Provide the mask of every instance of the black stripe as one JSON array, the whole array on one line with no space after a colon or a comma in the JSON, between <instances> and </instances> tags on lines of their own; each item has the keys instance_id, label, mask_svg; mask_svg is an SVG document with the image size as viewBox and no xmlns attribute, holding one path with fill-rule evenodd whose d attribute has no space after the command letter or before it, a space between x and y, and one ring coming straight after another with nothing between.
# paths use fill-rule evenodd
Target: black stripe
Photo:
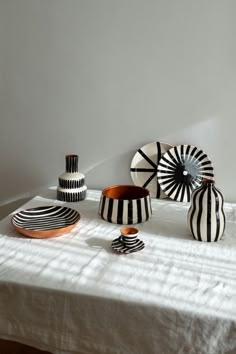
<instances>
[{"instance_id":1,"label":"black stripe","mask_svg":"<svg viewBox=\"0 0 236 354\"><path fill-rule=\"evenodd\" d=\"M206 158L208 159L208 156L205 154L201 155L199 158L198 156L198 161L200 162ZM197 157L197 156L198 155L194 156ZM209 164L209 159L208 162Z\"/></svg>"},{"instance_id":2,"label":"black stripe","mask_svg":"<svg viewBox=\"0 0 236 354\"><path fill-rule=\"evenodd\" d=\"M157 167L157 165L143 152L140 148L138 151L145 160L156 169Z\"/></svg>"},{"instance_id":3,"label":"black stripe","mask_svg":"<svg viewBox=\"0 0 236 354\"><path fill-rule=\"evenodd\" d=\"M174 163L176 165L178 165L178 162L175 158L168 149L167 153L171 159ZM167 160L169 164L171 162Z\"/></svg>"},{"instance_id":4,"label":"black stripe","mask_svg":"<svg viewBox=\"0 0 236 354\"><path fill-rule=\"evenodd\" d=\"M182 162L183 161L181 161L177 147L175 145L174 149L178 163L178 166L180 164L181 166Z\"/></svg>"},{"instance_id":5,"label":"black stripe","mask_svg":"<svg viewBox=\"0 0 236 354\"><path fill-rule=\"evenodd\" d=\"M183 202L185 195L185 190L187 186L188 185L182 184L182 190L181 194L180 201ZM190 200L187 200L188 203ZM188 193L187 196L188 198Z\"/></svg>"},{"instance_id":6,"label":"black stripe","mask_svg":"<svg viewBox=\"0 0 236 354\"><path fill-rule=\"evenodd\" d=\"M189 154L189 152L191 145L187 145L186 152L186 156L190 155Z\"/></svg>"},{"instance_id":7,"label":"black stripe","mask_svg":"<svg viewBox=\"0 0 236 354\"><path fill-rule=\"evenodd\" d=\"M191 199L191 194L192 188L193 188L191 184L190 185L186 185L187 199L188 203Z\"/></svg>"},{"instance_id":8,"label":"black stripe","mask_svg":"<svg viewBox=\"0 0 236 354\"><path fill-rule=\"evenodd\" d=\"M202 154L203 154L201 158L203 159L205 154L205 158L207 156L205 153L204 155L202 150L199 150L195 156L196 159L199 160L199 156Z\"/></svg>"},{"instance_id":9,"label":"black stripe","mask_svg":"<svg viewBox=\"0 0 236 354\"><path fill-rule=\"evenodd\" d=\"M133 209L132 200L129 200L128 203L128 224L132 224L133 222Z\"/></svg>"},{"instance_id":10,"label":"black stripe","mask_svg":"<svg viewBox=\"0 0 236 354\"><path fill-rule=\"evenodd\" d=\"M157 167L159 164L160 160L162 156L161 149L161 144L158 142L156 142L157 148ZM157 178L156 183L156 198L160 198L161 194L161 189Z\"/></svg>"},{"instance_id":11,"label":"black stripe","mask_svg":"<svg viewBox=\"0 0 236 354\"><path fill-rule=\"evenodd\" d=\"M153 168L151 168L153 169L149 168L130 168L130 171L133 172L154 172L157 170Z\"/></svg>"},{"instance_id":12,"label":"black stripe","mask_svg":"<svg viewBox=\"0 0 236 354\"><path fill-rule=\"evenodd\" d=\"M212 173L208 173L204 172L204 176L214 177L214 174Z\"/></svg>"},{"instance_id":13,"label":"black stripe","mask_svg":"<svg viewBox=\"0 0 236 354\"><path fill-rule=\"evenodd\" d=\"M148 203L146 196L144 199L145 207L146 217L145 221L146 220L149 218Z\"/></svg>"},{"instance_id":14,"label":"black stripe","mask_svg":"<svg viewBox=\"0 0 236 354\"><path fill-rule=\"evenodd\" d=\"M141 223L142 221L142 216L141 205L141 201L139 198L137 201L137 211L138 219L138 223Z\"/></svg>"},{"instance_id":15,"label":"black stripe","mask_svg":"<svg viewBox=\"0 0 236 354\"><path fill-rule=\"evenodd\" d=\"M180 148L180 157L183 165L184 163L184 145L181 145Z\"/></svg>"},{"instance_id":16,"label":"black stripe","mask_svg":"<svg viewBox=\"0 0 236 354\"><path fill-rule=\"evenodd\" d=\"M220 190L215 187L214 187L216 191L217 191L219 196L221 199L221 212L223 216L224 223L223 227L222 234L223 235L225 229L226 221L225 214L223 208L224 198Z\"/></svg>"},{"instance_id":17,"label":"black stripe","mask_svg":"<svg viewBox=\"0 0 236 354\"><path fill-rule=\"evenodd\" d=\"M162 156L161 151L161 144L158 142L156 142L157 148L157 165L158 165L161 158L161 154Z\"/></svg>"},{"instance_id":18,"label":"black stripe","mask_svg":"<svg viewBox=\"0 0 236 354\"><path fill-rule=\"evenodd\" d=\"M173 194L176 189L177 189L178 185L176 182L173 182L171 185L172 188L171 189L168 193L168 195L172 195L172 192ZM167 188L168 190L170 188L170 184Z\"/></svg>"},{"instance_id":19,"label":"black stripe","mask_svg":"<svg viewBox=\"0 0 236 354\"><path fill-rule=\"evenodd\" d=\"M177 191L174 197L174 200L178 200L178 197L182 187L182 184L179 184L178 188L177 186Z\"/></svg>"},{"instance_id":20,"label":"black stripe","mask_svg":"<svg viewBox=\"0 0 236 354\"><path fill-rule=\"evenodd\" d=\"M104 211L105 205L106 197L103 195L101 211L101 216L104 217Z\"/></svg>"},{"instance_id":21,"label":"black stripe","mask_svg":"<svg viewBox=\"0 0 236 354\"><path fill-rule=\"evenodd\" d=\"M211 162L208 160L203 162L202 161L201 166L211 165Z\"/></svg>"},{"instance_id":22,"label":"black stripe","mask_svg":"<svg viewBox=\"0 0 236 354\"><path fill-rule=\"evenodd\" d=\"M123 222L123 209L124 201L120 199L118 201L118 207L117 218L117 222L118 224L122 224Z\"/></svg>"},{"instance_id":23,"label":"black stripe","mask_svg":"<svg viewBox=\"0 0 236 354\"><path fill-rule=\"evenodd\" d=\"M73 172L71 173L75 172L78 172L78 161L79 157L76 155L66 155L66 172L71 172L69 173Z\"/></svg>"},{"instance_id":24,"label":"black stripe","mask_svg":"<svg viewBox=\"0 0 236 354\"><path fill-rule=\"evenodd\" d=\"M212 190L214 194L215 198L215 207L216 223L216 233L214 241L217 241L219 237L220 225L219 207L219 198L216 191L214 187L213 186Z\"/></svg>"},{"instance_id":25,"label":"black stripe","mask_svg":"<svg viewBox=\"0 0 236 354\"><path fill-rule=\"evenodd\" d=\"M156 178L156 172L154 172L146 181L143 185L144 188L152 181L155 176Z\"/></svg>"},{"instance_id":26,"label":"black stripe","mask_svg":"<svg viewBox=\"0 0 236 354\"><path fill-rule=\"evenodd\" d=\"M203 198L205 191L205 189L204 189L200 192L199 201L199 207L197 219L197 237L199 241L202 241L201 234L201 220L203 208Z\"/></svg>"},{"instance_id":27,"label":"black stripe","mask_svg":"<svg viewBox=\"0 0 236 354\"><path fill-rule=\"evenodd\" d=\"M112 222L112 218L113 204L113 199L109 199L108 207L107 220L108 222Z\"/></svg>"},{"instance_id":28,"label":"black stripe","mask_svg":"<svg viewBox=\"0 0 236 354\"><path fill-rule=\"evenodd\" d=\"M197 149L197 147L194 147L190 154L190 156L192 156L193 157Z\"/></svg>"},{"instance_id":29,"label":"black stripe","mask_svg":"<svg viewBox=\"0 0 236 354\"><path fill-rule=\"evenodd\" d=\"M211 242L211 208L212 204L211 195L211 185L207 185L207 242Z\"/></svg>"},{"instance_id":30,"label":"black stripe","mask_svg":"<svg viewBox=\"0 0 236 354\"><path fill-rule=\"evenodd\" d=\"M190 227L192 234L195 239L197 239L197 234L196 236L193 230L193 218L196 211L196 200L198 193L196 192L192 192L194 193L192 198L192 202L190 214Z\"/></svg>"},{"instance_id":31,"label":"black stripe","mask_svg":"<svg viewBox=\"0 0 236 354\"><path fill-rule=\"evenodd\" d=\"M162 161L166 162L166 164L160 163L159 162L159 167L160 165L166 168L169 168L169 166L173 167L174 171L176 168L176 163L174 163L170 160L169 160L164 156L162 156Z\"/></svg>"},{"instance_id":32,"label":"black stripe","mask_svg":"<svg viewBox=\"0 0 236 354\"><path fill-rule=\"evenodd\" d=\"M175 179L173 175L174 174L168 174L170 175L162 176L158 177L159 180L163 180L165 181L161 183L164 184L167 182L164 180L171 180L175 181Z\"/></svg>"},{"instance_id":33,"label":"black stripe","mask_svg":"<svg viewBox=\"0 0 236 354\"><path fill-rule=\"evenodd\" d=\"M176 169L176 166L172 164L172 166L164 164L161 162L160 162L158 166L158 171L163 171L164 173L166 169L168 169L168 171L174 173ZM166 168L165 169L165 170L161 170L160 167ZM163 159L164 161L164 158Z\"/></svg>"}]
</instances>

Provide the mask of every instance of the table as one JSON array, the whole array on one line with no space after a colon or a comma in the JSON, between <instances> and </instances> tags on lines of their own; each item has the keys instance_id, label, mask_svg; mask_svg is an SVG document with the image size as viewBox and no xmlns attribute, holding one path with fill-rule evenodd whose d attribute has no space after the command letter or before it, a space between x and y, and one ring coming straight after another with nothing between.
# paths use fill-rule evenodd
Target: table
<instances>
[{"instance_id":1,"label":"table","mask_svg":"<svg viewBox=\"0 0 236 354\"><path fill-rule=\"evenodd\" d=\"M79 211L81 215L80 223L69 233L60 237L51 239L31 239L17 234L10 223L10 215L0 222L0 338L14 340L56 354L73 354L79 352L83 354L172 354L205 354L236 353L236 204L225 203L227 224L223 240L216 243L203 243L193 240L188 229L186 220L189 204L165 200L152 200L153 215L147 222L137 225L140 231L139 236L145 243L145 248L141 252L125 255L115 254L110 247L112 240L119 235L120 225L111 224L101 219L97 213L101 191L89 190L87 199L78 203L64 203L56 200L53 190L50 196L37 196L19 209L44 205L67 205Z\"/></svg>"}]
</instances>

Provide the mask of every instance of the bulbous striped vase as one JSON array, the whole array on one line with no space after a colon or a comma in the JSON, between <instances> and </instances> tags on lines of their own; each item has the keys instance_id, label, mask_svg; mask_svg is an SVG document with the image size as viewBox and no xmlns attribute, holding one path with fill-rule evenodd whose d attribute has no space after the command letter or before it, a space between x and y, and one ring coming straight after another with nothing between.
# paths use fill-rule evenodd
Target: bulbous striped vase
<instances>
[{"instance_id":1,"label":"bulbous striped vase","mask_svg":"<svg viewBox=\"0 0 236 354\"><path fill-rule=\"evenodd\" d=\"M214 181L210 180L203 180L202 185L193 191L191 198L191 205L189 209L187 218L189 227L192 234L195 239L199 241L214 242L220 240L224 232L226 223L225 216L223 208L224 199L222 193L214 186Z\"/></svg>"}]
</instances>

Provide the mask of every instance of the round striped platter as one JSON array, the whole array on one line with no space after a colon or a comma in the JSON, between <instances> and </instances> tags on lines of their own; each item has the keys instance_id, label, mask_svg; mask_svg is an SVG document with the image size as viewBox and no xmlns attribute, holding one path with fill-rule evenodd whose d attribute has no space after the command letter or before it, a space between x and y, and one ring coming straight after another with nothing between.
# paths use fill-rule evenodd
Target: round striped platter
<instances>
[{"instance_id":1,"label":"round striped platter","mask_svg":"<svg viewBox=\"0 0 236 354\"><path fill-rule=\"evenodd\" d=\"M189 145L179 145L172 148L165 153L160 160L157 171L157 177L161 188L167 196L174 200L184 202L190 202L192 192L200 185L203 179L214 180L214 168L208 156L200 149L195 146Z\"/></svg>"},{"instance_id":2,"label":"round striped platter","mask_svg":"<svg viewBox=\"0 0 236 354\"><path fill-rule=\"evenodd\" d=\"M56 237L71 231L80 220L80 214L76 210L63 206L44 206L40 207L32 208L23 210L13 215L11 220L12 224L17 231L25 236L37 238L49 238Z\"/></svg>"},{"instance_id":3,"label":"round striped platter","mask_svg":"<svg viewBox=\"0 0 236 354\"><path fill-rule=\"evenodd\" d=\"M157 179L157 170L159 162L163 154L173 146L166 143L158 142L154 142L143 146L136 152L132 160L130 170L132 180L135 185L144 187L148 189L152 198L158 198L162 199L167 197L165 193L161 189Z\"/></svg>"}]
</instances>

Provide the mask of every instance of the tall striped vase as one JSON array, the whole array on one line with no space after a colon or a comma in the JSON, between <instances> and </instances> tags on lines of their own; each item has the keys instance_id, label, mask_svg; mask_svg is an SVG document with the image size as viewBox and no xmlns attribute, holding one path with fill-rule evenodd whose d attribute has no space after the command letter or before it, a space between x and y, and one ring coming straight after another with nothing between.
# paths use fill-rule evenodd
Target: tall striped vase
<instances>
[{"instance_id":1,"label":"tall striped vase","mask_svg":"<svg viewBox=\"0 0 236 354\"><path fill-rule=\"evenodd\" d=\"M65 157L66 167L66 171L58 177L59 185L57 188L57 199L62 201L71 202L76 202L84 200L86 196L87 188L85 184L85 176L78 171L78 165L79 155L66 155Z\"/></svg>"},{"instance_id":2,"label":"tall striped vase","mask_svg":"<svg viewBox=\"0 0 236 354\"><path fill-rule=\"evenodd\" d=\"M223 208L224 199L222 193L214 186L214 181L210 180L203 180L201 186L194 190L191 196L191 205L189 209L187 218L189 227L192 234L195 239L199 241L214 242L220 240L224 232L226 223L225 216Z\"/></svg>"}]
</instances>

